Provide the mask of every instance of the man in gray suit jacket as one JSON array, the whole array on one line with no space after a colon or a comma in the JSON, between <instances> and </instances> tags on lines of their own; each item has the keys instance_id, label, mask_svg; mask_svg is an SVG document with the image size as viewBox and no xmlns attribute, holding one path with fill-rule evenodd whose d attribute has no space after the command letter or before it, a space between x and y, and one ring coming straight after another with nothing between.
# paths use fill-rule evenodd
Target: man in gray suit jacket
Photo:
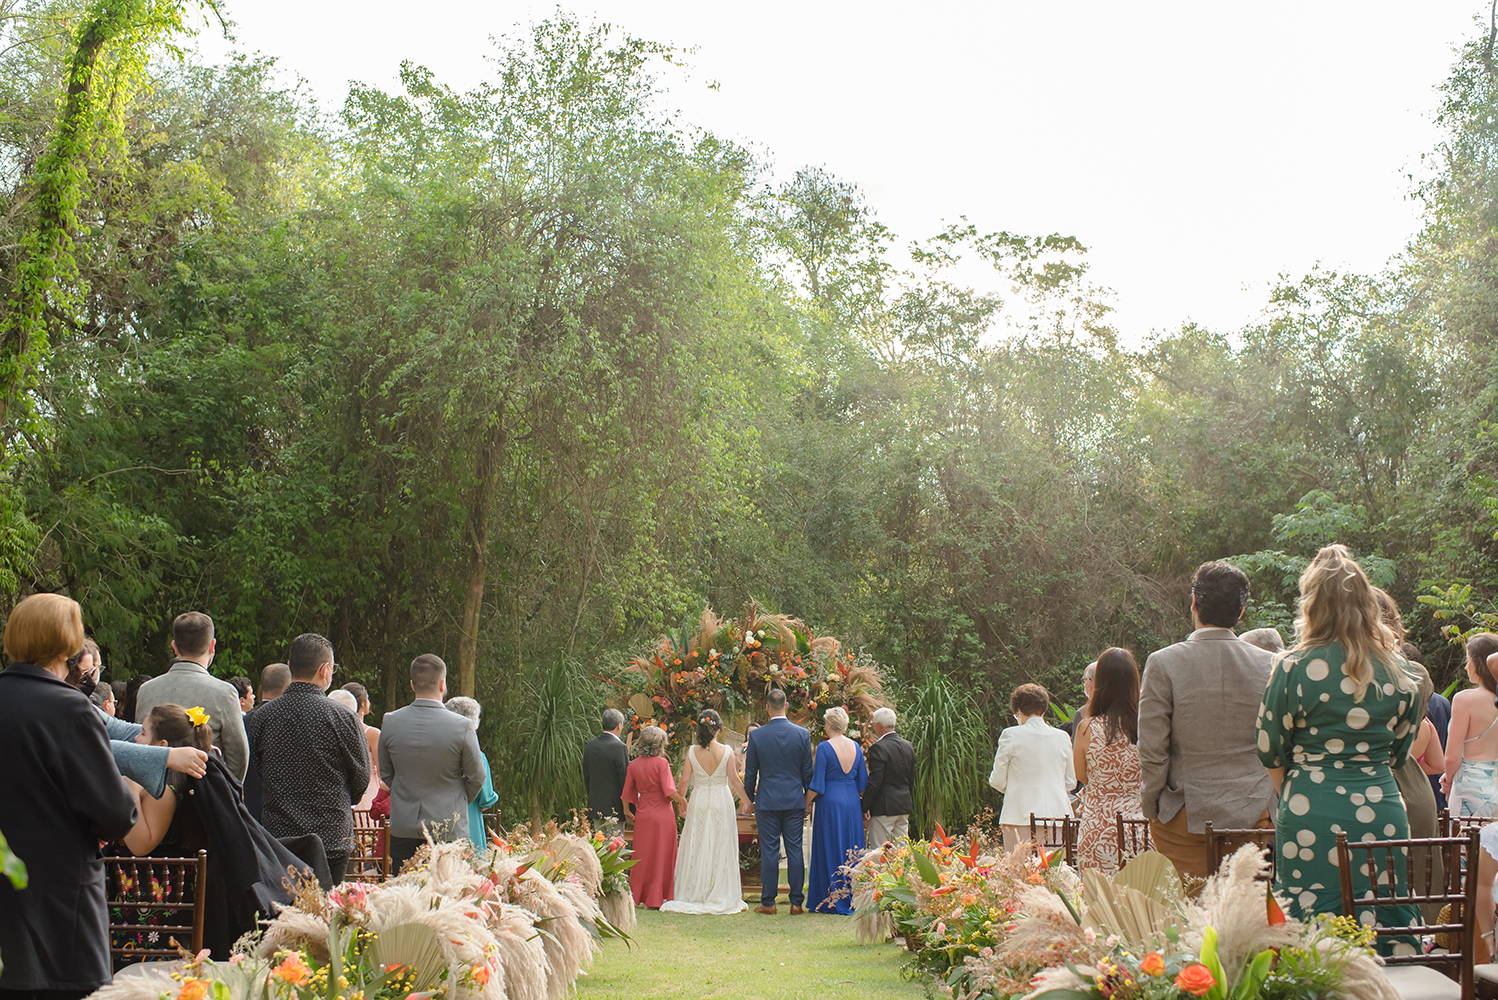
<instances>
[{"instance_id":1,"label":"man in gray suit jacket","mask_svg":"<svg viewBox=\"0 0 1498 1000\"><path fill-rule=\"evenodd\" d=\"M1152 653L1146 661L1139 702L1138 745L1142 779L1141 804L1155 849L1168 857L1181 875L1203 879L1209 875L1204 823L1211 820L1217 830L1272 826L1276 793L1268 773L1257 760L1256 720L1271 671L1271 653L1238 639L1232 631L1246 609L1250 585L1242 571L1219 561L1199 566L1192 583L1192 614L1196 628L1186 640Z\"/></svg>"},{"instance_id":2,"label":"man in gray suit jacket","mask_svg":"<svg viewBox=\"0 0 1498 1000\"><path fill-rule=\"evenodd\" d=\"M468 720L444 708L446 665L440 657L426 653L413 660L410 668L411 688L416 697L412 704L384 715L378 745L380 776L390 790L390 852L393 871L398 871L430 835L435 842L461 840L468 836L467 806L481 791L485 776L476 732Z\"/></svg>"},{"instance_id":3,"label":"man in gray suit jacket","mask_svg":"<svg viewBox=\"0 0 1498 1000\"><path fill-rule=\"evenodd\" d=\"M176 703L184 708L201 707L207 712L214 745L221 752L228 770L241 782L245 780L248 764L248 744L238 692L226 681L213 677L207 670L214 657L216 644L212 619L201 612L187 612L174 619L171 647L174 657L167 672L142 684L137 695L136 723L141 723L155 706Z\"/></svg>"}]
</instances>

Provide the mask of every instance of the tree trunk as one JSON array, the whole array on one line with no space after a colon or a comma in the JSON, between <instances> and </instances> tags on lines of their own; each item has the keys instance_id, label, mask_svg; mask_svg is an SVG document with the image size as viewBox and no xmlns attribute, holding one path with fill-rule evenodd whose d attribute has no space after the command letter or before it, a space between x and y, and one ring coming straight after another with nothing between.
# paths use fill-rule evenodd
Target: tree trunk
<instances>
[{"instance_id":1,"label":"tree trunk","mask_svg":"<svg viewBox=\"0 0 1498 1000\"><path fill-rule=\"evenodd\" d=\"M494 489L494 471L498 464L497 455L500 439L498 432L492 431L484 436L477 458L475 472L477 481L471 492L465 516L464 533L471 547L460 638L457 693L467 697L474 697L479 624L487 578L489 559L488 529Z\"/></svg>"}]
</instances>

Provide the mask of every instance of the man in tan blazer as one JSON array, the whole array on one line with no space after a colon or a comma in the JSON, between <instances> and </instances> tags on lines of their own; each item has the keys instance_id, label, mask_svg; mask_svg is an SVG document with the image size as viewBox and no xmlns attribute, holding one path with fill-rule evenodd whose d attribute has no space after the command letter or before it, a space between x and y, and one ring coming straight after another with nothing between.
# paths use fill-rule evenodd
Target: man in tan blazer
<instances>
[{"instance_id":1,"label":"man in tan blazer","mask_svg":"<svg viewBox=\"0 0 1498 1000\"><path fill-rule=\"evenodd\" d=\"M1217 830L1272 826L1275 794L1270 776L1257 759L1255 723L1271 671L1272 654L1237 638L1232 630L1246 610L1250 583L1241 571L1220 561L1200 565L1192 581L1192 611L1195 630L1186 640L1152 653L1145 663L1139 704L1138 747L1142 775L1141 804L1156 849L1170 858L1181 875L1204 880L1209 874L1204 824L1210 820Z\"/></svg>"}]
</instances>

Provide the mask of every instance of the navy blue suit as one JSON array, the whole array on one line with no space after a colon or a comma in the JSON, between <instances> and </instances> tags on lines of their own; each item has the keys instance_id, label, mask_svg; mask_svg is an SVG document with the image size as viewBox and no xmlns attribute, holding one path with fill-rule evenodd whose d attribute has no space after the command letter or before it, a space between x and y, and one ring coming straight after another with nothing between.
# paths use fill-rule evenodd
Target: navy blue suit
<instances>
[{"instance_id":1,"label":"navy blue suit","mask_svg":"<svg viewBox=\"0 0 1498 1000\"><path fill-rule=\"evenodd\" d=\"M750 733L747 747L744 786L750 800L754 803L762 858L762 905L774 906L777 893L780 843L784 841L791 906L802 906L804 901L805 863L802 846L802 834L805 812L805 793L812 780L814 756L808 730L792 723L783 717L777 717Z\"/></svg>"}]
</instances>

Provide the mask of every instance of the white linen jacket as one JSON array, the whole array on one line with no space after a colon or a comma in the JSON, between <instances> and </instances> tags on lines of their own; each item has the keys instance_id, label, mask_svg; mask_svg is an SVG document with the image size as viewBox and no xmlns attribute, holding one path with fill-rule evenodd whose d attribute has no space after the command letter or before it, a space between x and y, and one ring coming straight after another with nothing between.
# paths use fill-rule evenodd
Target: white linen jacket
<instances>
[{"instance_id":1,"label":"white linen jacket","mask_svg":"<svg viewBox=\"0 0 1498 1000\"><path fill-rule=\"evenodd\" d=\"M1032 813L1038 817L1070 817L1072 813L1068 793L1076 784L1071 741L1065 732L1050 726L1037 715L1020 725L1006 728L999 739L989 784L1005 795L999 820L1001 824L1028 827Z\"/></svg>"}]
</instances>

